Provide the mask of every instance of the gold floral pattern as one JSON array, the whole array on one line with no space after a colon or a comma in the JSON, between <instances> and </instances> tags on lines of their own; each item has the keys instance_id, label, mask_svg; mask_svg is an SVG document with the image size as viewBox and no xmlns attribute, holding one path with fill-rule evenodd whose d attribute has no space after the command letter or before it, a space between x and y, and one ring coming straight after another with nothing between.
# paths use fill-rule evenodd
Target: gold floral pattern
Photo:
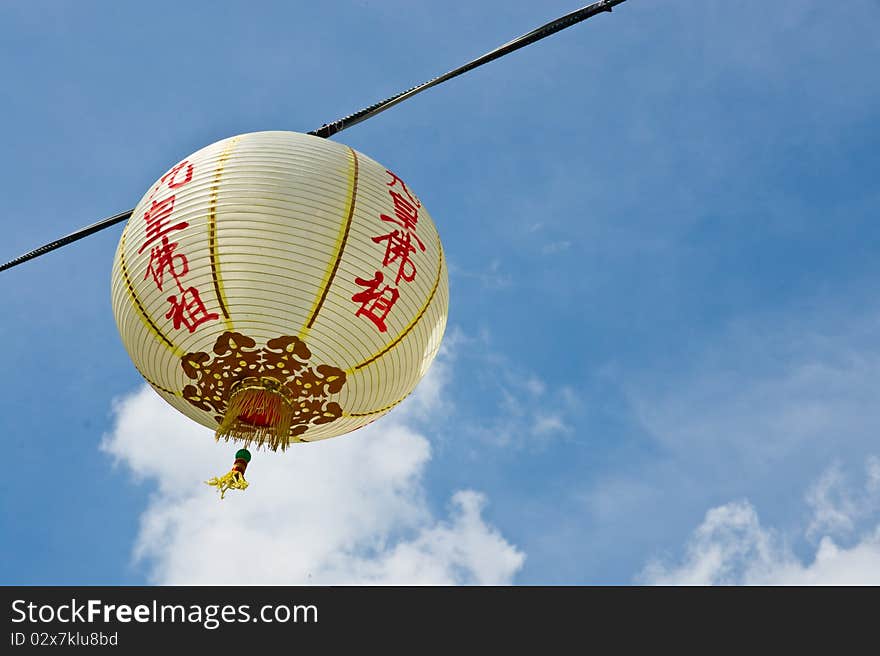
<instances>
[{"instance_id":1,"label":"gold floral pattern","mask_svg":"<svg viewBox=\"0 0 880 656\"><path fill-rule=\"evenodd\" d=\"M215 418L219 423L223 421L231 398L239 389L255 387L280 394L291 407L292 413L290 436L302 435L310 426L328 423L342 416L342 409L338 403L328 400L329 396L338 392L345 386L346 374L341 368L325 364L311 365L309 361L312 355L304 341L295 336L282 336L268 340L265 347L258 347L254 339L237 332L227 331L218 337L211 353L199 352L188 353L181 358L181 365L186 376L196 382L185 386L182 397L194 406L207 412L216 413ZM288 436L280 436L283 444Z\"/></svg>"}]
</instances>

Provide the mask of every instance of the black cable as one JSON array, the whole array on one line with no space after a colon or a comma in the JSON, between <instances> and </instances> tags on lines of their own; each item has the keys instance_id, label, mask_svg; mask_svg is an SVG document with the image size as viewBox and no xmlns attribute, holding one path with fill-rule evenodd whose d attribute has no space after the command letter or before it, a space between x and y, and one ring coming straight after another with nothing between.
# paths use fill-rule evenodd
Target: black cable
<instances>
[{"instance_id":1,"label":"black cable","mask_svg":"<svg viewBox=\"0 0 880 656\"><path fill-rule=\"evenodd\" d=\"M39 247L12 260L0 266L0 272L8 269L64 246L128 219L134 211L132 209L102 220L59 239Z\"/></svg>"},{"instance_id":2,"label":"black cable","mask_svg":"<svg viewBox=\"0 0 880 656\"><path fill-rule=\"evenodd\" d=\"M620 4L626 0L601 0L548 23L501 46L462 66L365 108L357 112L307 133L314 136L328 137L374 116L423 91L467 72L573 25L588 19L601 12L611 12L613 7Z\"/></svg>"},{"instance_id":3,"label":"black cable","mask_svg":"<svg viewBox=\"0 0 880 656\"><path fill-rule=\"evenodd\" d=\"M601 12L611 12L613 7L620 4L626 0L601 0L548 23L503 45L460 67L374 104L359 111L307 133L311 135L326 138L366 120L423 91L467 72L573 25L588 19ZM0 266L0 271L6 270L126 220L131 216L133 209L102 220L24 254Z\"/></svg>"}]
</instances>

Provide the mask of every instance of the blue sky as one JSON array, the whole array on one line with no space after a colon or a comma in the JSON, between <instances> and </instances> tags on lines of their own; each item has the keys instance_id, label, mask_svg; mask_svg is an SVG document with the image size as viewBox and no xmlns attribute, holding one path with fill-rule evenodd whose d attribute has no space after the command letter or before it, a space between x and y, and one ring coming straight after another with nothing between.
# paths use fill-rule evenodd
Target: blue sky
<instances>
[{"instance_id":1,"label":"blue sky","mask_svg":"<svg viewBox=\"0 0 880 656\"><path fill-rule=\"evenodd\" d=\"M1 583L128 584L222 580L222 572L192 562L213 546L225 512L246 518L256 544L307 551L296 569L277 569L276 583L362 581L580 583L880 580L880 419L879 186L880 154L879 3L855 0L831 11L819 0L704 2L631 0L618 8L426 93L334 137L406 176L436 221L450 263L450 312L444 353L419 395L366 432L253 461L250 491L221 506L185 481L229 460L229 451L170 415L144 391L118 336L109 301L110 268L119 230L115 228L0 275L4 373L0 381L0 428L7 466L0 482ZM102 217L131 208L167 166L221 137L258 130L309 130L438 74L574 8L570 2L449 2L235 3L0 2L0 113L7 128L0 163L4 260ZM307 474L304 463L323 476L313 480L321 514L261 498L260 485L283 496L285 483ZM367 473L352 465L363 457L387 464ZM363 488L388 504L358 505ZM267 532L257 518L297 530ZM163 462L169 448L192 462Z\"/></svg>"}]
</instances>

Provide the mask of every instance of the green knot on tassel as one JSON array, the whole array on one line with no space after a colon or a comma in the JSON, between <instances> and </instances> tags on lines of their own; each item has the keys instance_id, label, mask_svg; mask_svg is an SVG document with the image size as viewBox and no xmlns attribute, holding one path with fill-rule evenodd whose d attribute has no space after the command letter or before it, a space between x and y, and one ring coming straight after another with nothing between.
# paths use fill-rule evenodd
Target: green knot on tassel
<instances>
[{"instance_id":1,"label":"green knot on tassel","mask_svg":"<svg viewBox=\"0 0 880 656\"><path fill-rule=\"evenodd\" d=\"M251 458L250 452L246 449L241 449L235 453L235 459L231 470L227 473L219 477L214 477L204 483L218 488L222 499L225 498L225 494L229 489L245 490L249 485L244 477L244 473Z\"/></svg>"}]
</instances>

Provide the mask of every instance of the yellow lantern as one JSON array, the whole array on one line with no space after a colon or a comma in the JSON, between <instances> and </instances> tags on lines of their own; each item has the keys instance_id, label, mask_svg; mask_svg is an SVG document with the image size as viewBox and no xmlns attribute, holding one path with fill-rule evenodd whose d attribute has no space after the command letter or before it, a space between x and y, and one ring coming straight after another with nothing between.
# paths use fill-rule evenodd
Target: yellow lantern
<instances>
[{"instance_id":1,"label":"yellow lantern","mask_svg":"<svg viewBox=\"0 0 880 656\"><path fill-rule=\"evenodd\" d=\"M399 404L414 388L438 352L448 313L448 275L440 240L434 224L420 200L400 177L371 159L340 143L294 132L257 132L229 138L203 148L165 172L137 205L122 234L113 265L111 302L122 339L137 369L159 395L188 417L214 430L217 438L284 451L291 442L314 441L345 434L377 419ZM224 487L243 487L243 465Z\"/></svg>"}]
</instances>

